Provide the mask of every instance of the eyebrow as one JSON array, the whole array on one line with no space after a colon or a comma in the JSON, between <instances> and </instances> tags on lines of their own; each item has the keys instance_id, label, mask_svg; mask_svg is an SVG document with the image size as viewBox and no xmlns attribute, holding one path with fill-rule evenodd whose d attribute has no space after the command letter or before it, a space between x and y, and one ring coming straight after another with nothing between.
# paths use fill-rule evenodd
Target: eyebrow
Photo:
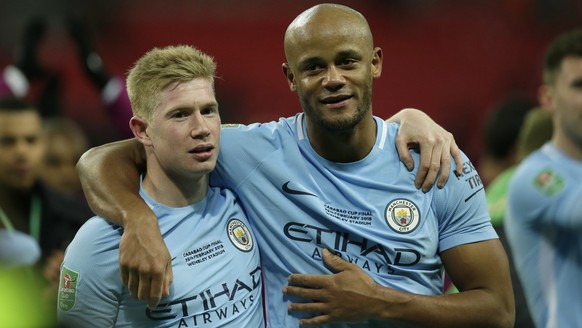
<instances>
[{"instance_id":1,"label":"eyebrow","mask_svg":"<svg viewBox=\"0 0 582 328\"><path fill-rule=\"evenodd\" d=\"M344 51L340 51L335 57L335 60L347 58L351 57L355 58L359 60L359 59L363 58L363 54L361 52L354 50L342 50ZM316 64L324 62L324 60L320 57L309 57L299 62L298 67L303 68L312 64Z\"/></svg>"},{"instance_id":2,"label":"eyebrow","mask_svg":"<svg viewBox=\"0 0 582 328\"><path fill-rule=\"evenodd\" d=\"M298 63L298 67L303 68L312 64L322 63L323 61L324 60L320 57L310 57L302 60Z\"/></svg>"},{"instance_id":3,"label":"eyebrow","mask_svg":"<svg viewBox=\"0 0 582 328\"><path fill-rule=\"evenodd\" d=\"M340 58L353 57L357 59L361 59L363 56L361 52L354 50L343 50L345 51L341 51L337 54L336 58Z\"/></svg>"}]
</instances>

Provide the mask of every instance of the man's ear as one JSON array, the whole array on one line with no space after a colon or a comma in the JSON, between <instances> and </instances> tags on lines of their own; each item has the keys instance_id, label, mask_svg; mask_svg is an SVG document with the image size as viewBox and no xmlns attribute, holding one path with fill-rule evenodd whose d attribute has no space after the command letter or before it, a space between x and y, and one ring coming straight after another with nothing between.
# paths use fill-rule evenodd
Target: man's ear
<instances>
[{"instance_id":1,"label":"man's ear","mask_svg":"<svg viewBox=\"0 0 582 328\"><path fill-rule=\"evenodd\" d=\"M148 125L148 123L142 118L135 116L133 116L130 120L129 125L136 139L146 146L152 145L151 144L151 139L150 139L147 131Z\"/></svg>"},{"instance_id":2,"label":"man's ear","mask_svg":"<svg viewBox=\"0 0 582 328\"><path fill-rule=\"evenodd\" d=\"M549 86L545 84L541 86L540 86L538 90L538 100L542 108L546 110L547 111L553 112L554 111L553 100L553 89Z\"/></svg>"},{"instance_id":3,"label":"man's ear","mask_svg":"<svg viewBox=\"0 0 582 328\"><path fill-rule=\"evenodd\" d=\"M381 48L377 46L374 50L373 55L371 66L372 66L372 75L375 79L381 76L383 59L383 53Z\"/></svg>"},{"instance_id":4,"label":"man's ear","mask_svg":"<svg viewBox=\"0 0 582 328\"><path fill-rule=\"evenodd\" d=\"M288 83L291 91L294 92L296 91L296 85L294 80L294 76L287 62L282 64L282 69Z\"/></svg>"}]
</instances>

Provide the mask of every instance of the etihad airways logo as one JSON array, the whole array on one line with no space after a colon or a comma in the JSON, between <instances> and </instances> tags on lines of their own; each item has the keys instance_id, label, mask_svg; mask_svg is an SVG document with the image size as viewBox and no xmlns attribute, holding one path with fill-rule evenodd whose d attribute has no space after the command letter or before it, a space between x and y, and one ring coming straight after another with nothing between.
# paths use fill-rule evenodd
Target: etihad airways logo
<instances>
[{"instance_id":1,"label":"etihad airways logo","mask_svg":"<svg viewBox=\"0 0 582 328\"><path fill-rule=\"evenodd\" d=\"M389 266L383 269L390 273L394 272L393 266L411 266L417 264L421 258L421 254L416 250L410 248L396 247L392 248L358 236L353 235L348 232L335 230L297 222L288 222L283 228L284 235L289 239L299 243L315 244L312 254L313 258L320 257L319 248L326 247L333 250L339 255L345 253L348 261L353 262L349 254L356 254L361 257L367 258L378 262L383 266ZM363 263L368 263L367 260Z\"/></svg>"},{"instance_id":2,"label":"etihad airways logo","mask_svg":"<svg viewBox=\"0 0 582 328\"><path fill-rule=\"evenodd\" d=\"M180 299L174 299L167 303L162 303L154 308L145 307L145 315L149 319L158 321L180 319L179 327L189 327L188 323L196 326L202 323L207 324L226 319L230 316L236 316L250 307L258 298L261 292L261 271L260 267L256 267L246 275L242 274L237 277L234 281L229 281L214 285L203 290L196 294Z\"/></svg>"}]
</instances>

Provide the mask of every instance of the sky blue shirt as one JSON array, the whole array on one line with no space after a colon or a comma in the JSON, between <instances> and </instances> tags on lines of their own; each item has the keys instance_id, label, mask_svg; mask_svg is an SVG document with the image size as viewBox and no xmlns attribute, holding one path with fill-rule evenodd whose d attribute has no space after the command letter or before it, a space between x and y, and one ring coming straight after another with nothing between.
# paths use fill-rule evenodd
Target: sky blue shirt
<instances>
[{"instance_id":1,"label":"sky blue shirt","mask_svg":"<svg viewBox=\"0 0 582 328\"><path fill-rule=\"evenodd\" d=\"M85 223L67 249L64 262L61 268L61 280L59 288L58 310L59 320L73 323L73 327L263 327L262 283L258 249L245 214L231 191L210 188L206 197L199 202L182 208L171 208L155 202L141 189L140 194L157 215L162 234L172 257L173 277L169 297L163 298L156 308L148 309L145 302L132 299L120 280L119 263L119 245L122 228L96 216Z\"/></svg>"},{"instance_id":2,"label":"sky blue shirt","mask_svg":"<svg viewBox=\"0 0 582 328\"><path fill-rule=\"evenodd\" d=\"M376 117L377 133L375 145L366 157L354 163L333 163L319 156L311 146L306 133L304 114L264 124L230 125L222 129L220 154L217 168L213 173L211 183L227 187L237 193L244 205L259 242L265 284L267 321L270 327L298 327L298 318L305 316L297 313L288 314L287 305L296 299L290 299L281 293L291 273L330 274L321 259L322 248L328 247L348 261L355 263L381 285L408 292L429 295L440 295L443 288L443 273L440 253L457 245L498 238L491 225L482 184L474 167L464 155L464 176L456 178L451 168L451 177L443 189L432 188L427 194L414 187L415 171L410 173L400 161L395 146L397 124L388 124ZM363 324L336 324L329 327L386 327L385 324L371 321ZM418 154L413 154L416 163L420 163Z\"/></svg>"},{"instance_id":3,"label":"sky blue shirt","mask_svg":"<svg viewBox=\"0 0 582 328\"><path fill-rule=\"evenodd\" d=\"M564 154L551 143L546 143L543 147L526 158L519 166L509 185L508 193L508 209L505 228L516 267L524 289L530 310L537 327L582 327L582 162L573 159Z\"/></svg>"}]
</instances>

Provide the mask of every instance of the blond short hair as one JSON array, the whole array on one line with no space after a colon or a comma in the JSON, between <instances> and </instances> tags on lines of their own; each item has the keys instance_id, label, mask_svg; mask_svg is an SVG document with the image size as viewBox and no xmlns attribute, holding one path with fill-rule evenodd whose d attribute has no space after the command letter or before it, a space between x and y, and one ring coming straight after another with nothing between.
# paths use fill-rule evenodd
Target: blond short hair
<instances>
[{"instance_id":1,"label":"blond short hair","mask_svg":"<svg viewBox=\"0 0 582 328\"><path fill-rule=\"evenodd\" d=\"M159 95L162 90L172 83L188 82L196 78L207 78L214 84L216 65L212 57L191 46L183 45L177 46L170 46L162 48L153 48L136 61L132 68L129 71L126 82L127 90L134 116L142 118L149 122L153 115L154 110L159 104L160 100Z\"/></svg>"}]
</instances>

